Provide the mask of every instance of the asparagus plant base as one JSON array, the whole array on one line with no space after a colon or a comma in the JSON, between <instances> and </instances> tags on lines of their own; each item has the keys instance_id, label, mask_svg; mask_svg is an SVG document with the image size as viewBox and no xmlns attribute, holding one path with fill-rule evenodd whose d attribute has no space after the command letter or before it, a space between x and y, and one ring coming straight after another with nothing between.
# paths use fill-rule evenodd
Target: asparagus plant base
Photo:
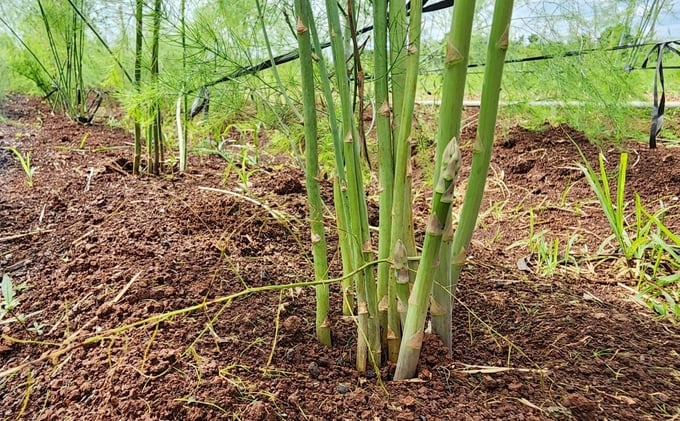
<instances>
[{"instance_id":1,"label":"asparagus plant base","mask_svg":"<svg viewBox=\"0 0 680 421\"><path fill-rule=\"evenodd\" d=\"M120 333L100 343L68 351L56 360L37 363L10 377L0 377L0 400L4 418L17 419L26 400L23 419L144 418L144 413L168 420L220 419L233 414L246 421L284 414L289 419L359 417L369 419L465 419L473 414L482 419L507 419L510 415L541 419L569 414L579 419L662 419L679 405L672 374L680 369L669 344L677 344L678 327L654 321L647 309L629 301L625 290L603 281L620 279L620 268L613 260L600 262L595 277L579 259L581 274L575 275L573 266L561 267L559 276L549 278L517 270L516 261L529 253L525 247L506 248L528 236L528 209L534 209L537 227L550 229L549 238L568 238L576 227L593 234L578 240L593 252L609 234L608 225L589 188L570 167L581 159L568 137L574 138L595 167L598 151L579 133L562 126L535 133L511 127L498 141L481 223L456 295L469 309L454 301L454 360L433 335L425 334L417 382L384 382L387 394L375 379L357 377L354 366L355 322L341 317L340 285L331 285L331 324L334 346L324 348L314 337L314 287L265 292L234 299L228 307L212 306ZM0 372L36 358L77 331L85 336L253 287L313 280L303 174L300 170L263 168L250 178L249 197L290 217L286 224L274 218L264 206L198 188L202 185L235 190L240 181L234 171L223 185L224 161L217 157L189 157L191 175L172 179L125 176L132 154L129 132L102 125L80 127L53 113L38 101L11 96L1 106L4 117L19 120L0 124L0 146L15 145L21 152L30 151L32 164L38 167L31 189L11 152L0 148L0 267L18 285L28 280L28 288L18 293L19 312L27 315L27 326L42 325L43 336L2 318L2 334L17 339L42 342L19 343L0 338ZM657 199L678 188L680 148L663 149L664 162L657 151L633 144L637 165L630 165L627 190L640 192L644 204L656 207ZM341 275L335 236L329 235L330 277ZM465 375L463 363L514 368ZM428 209L421 195L415 208L418 233L422 233ZM470 150L463 146L461 175L469 172ZM321 182L322 196L329 204L333 186L327 180ZM665 221L677 234L680 225L677 214L669 214ZM88 191L84 190L89 167L96 168ZM85 153L78 145L89 131ZM384 378L391 377L388 364L380 371ZM609 152L608 162L618 162L618 155ZM606 303L584 297L584 290ZM500 333L521 350L512 349ZM416 186L425 184L416 172ZM43 221L35 225L44 206ZM464 136L461 146L473 140ZM120 295L115 305L105 305Z\"/></svg>"}]
</instances>

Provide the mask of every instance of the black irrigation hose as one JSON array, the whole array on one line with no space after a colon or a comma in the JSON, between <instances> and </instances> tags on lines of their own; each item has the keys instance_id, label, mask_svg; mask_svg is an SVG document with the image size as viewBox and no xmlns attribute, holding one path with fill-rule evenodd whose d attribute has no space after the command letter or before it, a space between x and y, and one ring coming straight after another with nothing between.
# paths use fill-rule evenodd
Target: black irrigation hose
<instances>
[{"instance_id":1,"label":"black irrigation hose","mask_svg":"<svg viewBox=\"0 0 680 421\"><path fill-rule=\"evenodd\" d=\"M606 48L594 48L569 51L557 54L549 54L537 56L527 57L516 59L510 59L505 61L506 64L530 62L536 61L549 60L557 58L575 57L602 51L616 51L634 48L637 48L657 45L657 43L644 43L640 44L629 44ZM478 67L482 67L486 65L486 63L472 63L467 66L471 68ZM626 68L626 70L633 70L633 68Z\"/></svg>"},{"instance_id":2,"label":"black irrigation hose","mask_svg":"<svg viewBox=\"0 0 680 421\"><path fill-rule=\"evenodd\" d=\"M650 128L649 145L650 149L656 148L656 139L662 129L663 121L663 117L665 109L665 93L663 57L664 52L668 51L680 56L680 40L665 42L655 44L642 63L641 68L647 68L648 60L656 53L656 61L653 94L653 106L651 126ZM661 88L661 94L659 99L658 90L659 84Z\"/></svg>"}]
</instances>

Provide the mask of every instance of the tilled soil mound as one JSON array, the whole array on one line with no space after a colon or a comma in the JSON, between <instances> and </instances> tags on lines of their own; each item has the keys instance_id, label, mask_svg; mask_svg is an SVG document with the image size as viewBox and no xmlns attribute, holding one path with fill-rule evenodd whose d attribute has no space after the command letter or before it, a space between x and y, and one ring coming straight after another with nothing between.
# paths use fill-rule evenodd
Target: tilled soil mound
<instances>
[{"instance_id":1,"label":"tilled soil mound","mask_svg":"<svg viewBox=\"0 0 680 421\"><path fill-rule=\"evenodd\" d=\"M680 417L680 328L630 299L635 282L615 258L594 263L583 258L549 276L526 269L528 249L517 243L529 239L531 226L563 240L576 234L582 255L594 255L610 231L593 194L575 163L580 162L577 144L595 165L598 151L582 134L566 126L546 126L541 132L515 128L498 139L484 207L456 297L453 354L449 354L435 337L427 336L416 380L389 382L394 367L386 364L378 375L354 371L355 324L340 316L339 287L332 285L333 348L319 346L314 337L314 291L310 288L256 291L260 287L311 281L312 273L303 173L291 167L272 164L248 169L248 188L239 187L244 172L224 170L228 164L216 156L191 157L189 172L160 177L130 176L131 136L123 130L101 125L83 127L52 113L38 100L14 96L3 102L0 145L29 152L35 171L32 188L12 152L0 148L0 271L26 287L18 293L19 306L0 321L0 418L5 419L54 420L277 420L527 420L560 419L596 420L669 419ZM632 143L627 198L639 193L648 209L677 205L680 194L680 148L649 149ZM332 220L328 220L332 278L340 274ZM466 132L461 188L469 168L471 132ZM678 233L680 222L677 209L666 215L665 223ZM428 193L418 194L417 215L425 216ZM610 167L618 163L618 151L605 151ZM326 182L323 194L331 206L332 187Z\"/></svg>"}]
</instances>

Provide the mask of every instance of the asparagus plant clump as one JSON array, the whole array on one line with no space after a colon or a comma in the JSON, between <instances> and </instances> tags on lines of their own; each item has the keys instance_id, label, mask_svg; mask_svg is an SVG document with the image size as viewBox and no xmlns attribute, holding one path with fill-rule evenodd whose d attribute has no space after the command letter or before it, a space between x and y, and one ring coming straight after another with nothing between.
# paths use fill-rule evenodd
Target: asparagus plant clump
<instances>
[{"instance_id":1,"label":"asparagus plant clump","mask_svg":"<svg viewBox=\"0 0 680 421\"><path fill-rule=\"evenodd\" d=\"M323 229L317 183L315 88L312 62L316 63L322 93L327 105L336 158L334 198L343 269L354 284L343 283L343 313L355 315L357 323L357 369L364 372L370 364L378 366L383 351L396 363L395 380L415 376L429 309L435 330L451 348L451 302L457 279L475 225L490 160L504 59L513 1L496 1L490 38L477 141L474 146L472 174L456 232L451 227L455 180L460 164L459 135L475 0L459 0L454 4L451 30L445 40L442 107L440 113L432 204L421 255L417 256L413 229L410 157L411 131L420 61L422 0L413 0L408 14L404 2L389 2L389 23L387 0L373 0L374 58L373 74L377 127L380 203L377 272L370 262L375 260L369 235L359 142L365 135L357 116L363 109L363 69L357 44L355 1L350 0L344 9L346 25L342 26L338 5L331 0L325 2L331 43L333 75L329 74L326 58L322 53L309 0L295 0L303 91L308 188L315 273L318 279L326 269L325 247L321 248ZM317 335L325 344L330 333L327 305L328 295L319 293L317 320ZM345 46L353 46L349 56Z\"/></svg>"},{"instance_id":2,"label":"asparagus plant clump","mask_svg":"<svg viewBox=\"0 0 680 421\"><path fill-rule=\"evenodd\" d=\"M88 63L85 48L93 39L109 53L121 75L111 76L128 80L128 111L134 122L133 174L141 174L145 157L147 172L158 175L166 168L174 169L174 157L168 137L176 134L179 172L187 169L193 117L209 108L209 88L249 75L285 99L285 108L295 120L302 120L304 135L304 165L316 294L316 335L321 343L331 346L332 330L328 278L329 263L326 234L335 228L342 262L342 314L355 319L357 328L356 368L360 371L378 369L384 357L396 363L395 379L414 377L429 313L434 331L451 349L452 297L465 260L481 203L492 150L504 59L508 46L513 0L496 0L488 45L477 137L473 147L471 173L455 232L452 225L453 197L461 153L458 145L476 0L456 0L451 13L451 27L443 42L442 97L436 139L431 139L436 146L431 208L420 255L414 232L411 154L412 132L423 41L423 0L371 0L372 34L367 44L365 34L370 28L358 28L369 3L356 0L331 1L294 0L294 18L284 14L297 42L297 52L275 56L265 18L279 17L263 1L243 2L245 11L219 4L215 7L251 21L253 39L262 38L256 54L266 55L269 61L240 67L237 63L254 59L236 48L246 37L227 24L217 28L208 6L196 6L208 16L207 23L191 24L202 15L187 12L187 0L176 1L177 10L162 0L134 0L134 54L120 61L114 53L88 17L87 0L68 0L66 24L58 26L54 3L37 0L51 63L42 60L4 19L0 20L36 61L46 96L61 103L73 118L89 124L84 69ZM367 173L374 170L368 162L376 160L380 203L377 249L369 225L365 182ZM333 208L322 202L319 161L320 141L332 139L335 167L327 174L333 181ZM363 117L370 101L376 117L377 160L370 159ZM294 86L301 88L302 114L284 82L282 65L297 58ZM192 80L192 74L205 75L219 70L218 61L236 66L230 74L213 80ZM276 114L299 164L302 160L290 122ZM205 140L222 145L223 129L215 129ZM319 116L328 116L328 133L319 134ZM177 37L168 42L163 35L167 28L176 28ZM168 77L173 59L180 73L173 81ZM188 94L197 96L196 107L188 107ZM129 75L121 62L134 66L134 78ZM167 119L167 104L172 104L175 119ZM372 50L372 60L366 59L366 46ZM167 124L176 124L176 131L167 130ZM251 98L260 94L250 89ZM264 69L272 74L258 75Z\"/></svg>"}]
</instances>

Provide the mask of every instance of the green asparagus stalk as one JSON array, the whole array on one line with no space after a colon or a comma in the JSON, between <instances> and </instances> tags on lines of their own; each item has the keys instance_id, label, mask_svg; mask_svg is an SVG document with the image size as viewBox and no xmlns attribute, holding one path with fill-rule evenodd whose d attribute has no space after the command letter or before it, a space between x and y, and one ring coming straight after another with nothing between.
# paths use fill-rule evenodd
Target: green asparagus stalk
<instances>
[{"instance_id":1,"label":"green asparagus stalk","mask_svg":"<svg viewBox=\"0 0 680 421\"><path fill-rule=\"evenodd\" d=\"M394 164L392 137L390 125L391 108L389 103L388 90L387 24L387 0L374 0L373 5L374 63L375 106L378 107L377 114L378 167L380 188L379 231L378 253L379 259L389 259L391 247L391 211L393 198ZM377 272L377 296L381 330L383 338L382 342L386 345L387 340L388 316L388 283L390 275L390 265L387 261L378 265Z\"/></svg>"},{"instance_id":2,"label":"green asparagus stalk","mask_svg":"<svg viewBox=\"0 0 680 421\"><path fill-rule=\"evenodd\" d=\"M435 186L442 163L441 159L444 149L451 138L459 138L470 44L471 35L475 9L476 0L457 0L454 4L450 31L445 38L445 48L442 95L439 117L439 126L437 136L437 147L435 165ZM451 349L452 309L452 301L453 291L451 281L451 253L453 237L452 229L443 234L440 256L440 263L437 274L436 281L433 286L431 308L432 331L440 337L449 350Z\"/></svg>"},{"instance_id":3,"label":"green asparagus stalk","mask_svg":"<svg viewBox=\"0 0 680 421\"><path fill-rule=\"evenodd\" d=\"M427 226L421 259L412 292L409 298L409 307L403 332L403 337L394 376L395 381L414 377L423 341L425 320L427 313L429 299L435 273L439 264L439 253L443 235L450 221L451 206L454 196L454 181L460 166L460 155L456 138L452 138L446 148L442 160L443 164L433 196L432 209Z\"/></svg>"},{"instance_id":4,"label":"green asparagus stalk","mask_svg":"<svg viewBox=\"0 0 680 421\"><path fill-rule=\"evenodd\" d=\"M149 140L152 150L149 155L151 164L149 167L151 173L155 175L159 175L162 158L162 121L160 100L156 97L151 111L153 120L151 131L151 139ZM154 7L152 25L152 30L151 63L150 70L151 80L154 85L158 85L159 75L160 25L162 0L154 0Z\"/></svg>"},{"instance_id":5,"label":"green asparagus stalk","mask_svg":"<svg viewBox=\"0 0 680 421\"><path fill-rule=\"evenodd\" d=\"M136 24L135 31L136 35L135 42L134 82L135 87L139 93L141 85L142 47L143 49L143 0L136 0L135 19ZM134 147L133 170L133 174L137 175L140 171L141 157L141 146L142 142L141 137L141 125L138 118L136 118L134 124Z\"/></svg>"},{"instance_id":6,"label":"green asparagus stalk","mask_svg":"<svg viewBox=\"0 0 680 421\"><path fill-rule=\"evenodd\" d=\"M399 124L394 146L395 152L395 161L391 235L392 253L398 253L401 246L405 247L408 254L408 247L412 242L412 232L409 228L412 224L412 218L409 211L411 206L410 193L411 188L410 179L410 144L409 140L414 106L420 54L420 43L422 8L422 0L415 0L411 3L406 62L406 77L403 91L401 112L399 114ZM410 282L408 278L398 277L393 284L388 287L388 298L389 302L388 311L388 355L392 361L399 347L399 326L395 325L398 319L394 314L395 309L403 316L407 311ZM398 88L393 85L393 95Z\"/></svg>"},{"instance_id":7,"label":"green asparagus stalk","mask_svg":"<svg viewBox=\"0 0 680 421\"><path fill-rule=\"evenodd\" d=\"M364 263L371 260L370 251L371 247L368 226L367 208L361 170L361 164L357 142L359 137L351 100L345 60L343 33L336 2L332 0L326 0L326 9L331 38L331 44L342 118L342 131L344 164L346 173L348 205L347 221L350 229L350 240L352 244L354 267L362 267ZM373 269L368 268L355 277L358 329L357 354L357 369L361 372L365 371L370 352L370 360L375 364L380 364L380 344L379 321L377 313L377 295Z\"/></svg>"},{"instance_id":8,"label":"green asparagus stalk","mask_svg":"<svg viewBox=\"0 0 680 421\"><path fill-rule=\"evenodd\" d=\"M323 218L323 204L320 193L318 174L317 120L311 39L309 30L311 9L307 0L295 0L295 8L297 19L296 29L300 56L300 65L303 99L303 108L305 143L306 179L306 185L310 218L312 250L314 266L315 279L319 281L327 278L327 249L325 237ZM330 323L328 318L329 306L329 285L321 284L316 287L316 335L320 342L326 346L331 346L331 336Z\"/></svg>"},{"instance_id":9,"label":"green asparagus stalk","mask_svg":"<svg viewBox=\"0 0 680 421\"><path fill-rule=\"evenodd\" d=\"M334 177L334 201L336 212L338 238L344 274L352 273L355 267L353 245L349 233L350 228L348 224L349 202L346 191L347 181L344 166L344 147L336 113L336 109L326 62L323 55L316 55L315 58L319 72L321 85L329 117L330 134L332 135L335 157L336 173ZM341 286L343 301L342 308L344 316L350 316L354 314L354 303L353 280L351 276L344 278ZM314 51L322 51L313 14L310 14L310 30Z\"/></svg>"},{"instance_id":10,"label":"green asparagus stalk","mask_svg":"<svg viewBox=\"0 0 680 421\"><path fill-rule=\"evenodd\" d=\"M453 243L452 260L451 291L455 290L461 269L465 262L467 254L481 204L492 152L499 101L502 76L505 57L509 43L509 31L513 5L513 0L496 0L488 48L481 101L481 106L476 140L473 147L473 155L470 175Z\"/></svg>"}]
</instances>

